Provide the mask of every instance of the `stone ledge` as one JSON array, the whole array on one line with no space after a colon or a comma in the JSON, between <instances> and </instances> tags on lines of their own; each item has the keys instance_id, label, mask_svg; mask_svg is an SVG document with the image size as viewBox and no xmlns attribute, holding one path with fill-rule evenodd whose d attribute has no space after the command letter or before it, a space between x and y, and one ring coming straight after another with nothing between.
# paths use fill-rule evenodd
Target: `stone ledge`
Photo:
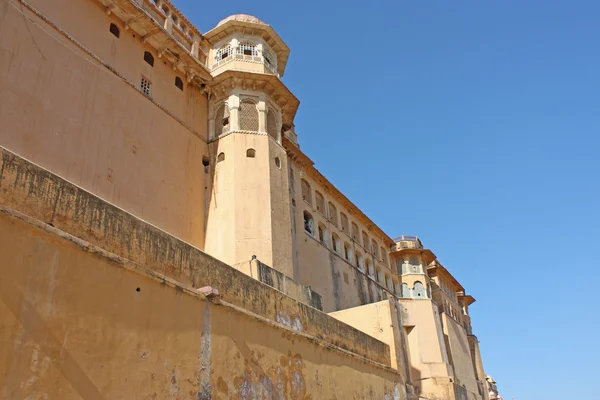
<instances>
[{"instance_id":1,"label":"stone ledge","mask_svg":"<svg viewBox=\"0 0 600 400\"><path fill-rule=\"evenodd\" d=\"M303 304L223 263L165 232L5 149L0 147L2 158L0 169L0 204L46 223L60 230L180 283L193 288L210 286L218 290L226 302L353 353L380 364L390 366L389 346L307 305Z\"/></svg>"}]
</instances>

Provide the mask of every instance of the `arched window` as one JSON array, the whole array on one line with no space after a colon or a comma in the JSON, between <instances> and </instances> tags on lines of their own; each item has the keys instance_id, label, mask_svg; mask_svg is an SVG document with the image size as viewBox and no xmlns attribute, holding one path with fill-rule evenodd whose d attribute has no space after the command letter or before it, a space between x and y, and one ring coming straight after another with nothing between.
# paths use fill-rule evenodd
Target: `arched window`
<instances>
[{"instance_id":1,"label":"arched window","mask_svg":"<svg viewBox=\"0 0 600 400\"><path fill-rule=\"evenodd\" d=\"M319 223L318 226L318 234L319 240L323 245L327 246L327 232L326 228L323 224Z\"/></svg>"},{"instance_id":2,"label":"arched window","mask_svg":"<svg viewBox=\"0 0 600 400\"><path fill-rule=\"evenodd\" d=\"M223 102L217 109L215 116L214 129L215 129L214 136L216 138L220 136L220 135L229 131L230 124L229 111L228 106Z\"/></svg>"},{"instance_id":3,"label":"arched window","mask_svg":"<svg viewBox=\"0 0 600 400\"><path fill-rule=\"evenodd\" d=\"M223 45L216 53L215 57L215 61L218 62L231 56L232 54L232 49L230 44Z\"/></svg>"},{"instance_id":4,"label":"arched window","mask_svg":"<svg viewBox=\"0 0 600 400\"><path fill-rule=\"evenodd\" d=\"M373 254L376 259L379 259L379 249L375 240L372 240L371 245L371 249Z\"/></svg>"},{"instance_id":5,"label":"arched window","mask_svg":"<svg viewBox=\"0 0 600 400\"><path fill-rule=\"evenodd\" d=\"M183 91L183 82L181 78L180 77L176 77L175 80L175 86L182 91Z\"/></svg>"},{"instance_id":6,"label":"arched window","mask_svg":"<svg viewBox=\"0 0 600 400\"><path fill-rule=\"evenodd\" d=\"M310 205L312 206L312 200L311 189L310 185L306 180L302 179L301 182L302 197L304 201L305 201Z\"/></svg>"},{"instance_id":7,"label":"arched window","mask_svg":"<svg viewBox=\"0 0 600 400\"><path fill-rule=\"evenodd\" d=\"M305 231L312 235L314 235L314 221L312 216L309 212L305 211L304 212L303 214L304 218L304 227Z\"/></svg>"},{"instance_id":8,"label":"arched window","mask_svg":"<svg viewBox=\"0 0 600 400\"><path fill-rule=\"evenodd\" d=\"M358 242L359 237L359 233L358 226L355 224L357 223L352 222L351 227L352 225L352 239Z\"/></svg>"},{"instance_id":9,"label":"arched window","mask_svg":"<svg viewBox=\"0 0 600 400\"><path fill-rule=\"evenodd\" d=\"M257 56L258 54L257 48L255 44L249 41L245 41L240 44L236 53L249 56Z\"/></svg>"},{"instance_id":10,"label":"arched window","mask_svg":"<svg viewBox=\"0 0 600 400\"><path fill-rule=\"evenodd\" d=\"M426 293L423 284L420 282L418 281L414 283L413 290L413 294L414 298L426 298Z\"/></svg>"},{"instance_id":11,"label":"arched window","mask_svg":"<svg viewBox=\"0 0 600 400\"><path fill-rule=\"evenodd\" d=\"M315 191L315 205L318 212L319 212L323 215L325 215L325 203L323 195L318 191Z\"/></svg>"},{"instance_id":12,"label":"arched window","mask_svg":"<svg viewBox=\"0 0 600 400\"><path fill-rule=\"evenodd\" d=\"M366 265L366 269L368 276L372 278L373 279L375 279L375 270L371 262L370 262L368 258L365 263Z\"/></svg>"},{"instance_id":13,"label":"arched window","mask_svg":"<svg viewBox=\"0 0 600 400\"><path fill-rule=\"evenodd\" d=\"M218 163L225 160L225 155L222 151L220 154L219 152L217 159L217 163Z\"/></svg>"},{"instance_id":14,"label":"arched window","mask_svg":"<svg viewBox=\"0 0 600 400\"><path fill-rule=\"evenodd\" d=\"M366 232L364 231L362 231L362 236L363 246L367 252L368 250L369 252L369 238Z\"/></svg>"},{"instance_id":15,"label":"arched window","mask_svg":"<svg viewBox=\"0 0 600 400\"><path fill-rule=\"evenodd\" d=\"M111 23L109 29L109 30L115 37L119 38L120 36L120 31L118 27L113 23Z\"/></svg>"},{"instance_id":16,"label":"arched window","mask_svg":"<svg viewBox=\"0 0 600 400\"><path fill-rule=\"evenodd\" d=\"M401 286L401 297L404 298L409 298L411 297L410 292L410 290L407 284L406 283L402 283Z\"/></svg>"},{"instance_id":17,"label":"arched window","mask_svg":"<svg viewBox=\"0 0 600 400\"><path fill-rule=\"evenodd\" d=\"M355 256L356 260L356 265L359 270L363 272L364 272L364 260L362 255L360 252L356 252Z\"/></svg>"},{"instance_id":18,"label":"arched window","mask_svg":"<svg viewBox=\"0 0 600 400\"><path fill-rule=\"evenodd\" d=\"M336 226L338 225L337 218L337 210L333 203L329 201L328 205L329 213L328 211L329 218L332 224Z\"/></svg>"},{"instance_id":19,"label":"arched window","mask_svg":"<svg viewBox=\"0 0 600 400\"><path fill-rule=\"evenodd\" d=\"M352 262L352 251L349 243L345 242L344 245L344 256L347 261Z\"/></svg>"},{"instance_id":20,"label":"arched window","mask_svg":"<svg viewBox=\"0 0 600 400\"><path fill-rule=\"evenodd\" d=\"M340 213L341 227L342 231L346 233L347 234L349 234L349 224L348 217L342 212Z\"/></svg>"},{"instance_id":21,"label":"arched window","mask_svg":"<svg viewBox=\"0 0 600 400\"><path fill-rule=\"evenodd\" d=\"M332 233L332 245L333 249L336 253L340 253L341 251L341 241L339 237L336 233Z\"/></svg>"},{"instance_id":22,"label":"arched window","mask_svg":"<svg viewBox=\"0 0 600 400\"><path fill-rule=\"evenodd\" d=\"M386 251L383 246L382 248L381 246L380 250L381 254L381 258L385 266L386 265L387 267L388 263L388 256Z\"/></svg>"},{"instance_id":23,"label":"arched window","mask_svg":"<svg viewBox=\"0 0 600 400\"><path fill-rule=\"evenodd\" d=\"M276 140L278 140L277 123L276 115L274 111L270 109L267 114L267 133Z\"/></svg>"},{"instance_id":24,"label":"arched window","mask_svg":"<svg viewBox=\"0 0 600 400\"><path fill-rule=\"evenodd\" d=\"M387 289L391 292L393 292L393 283L392 278L388 275L386 275L386 285Z\"/></svg>"},{"instance_id":25,"label":"arched window","mask_svg":"<svg viewBox=\"0 0 600 400\"><path fill-rule=\"evenodd\" d=\"M255 158L256 151L254 150L256 149L249 148L246 153L247 158Z\"/></svg>"},{"instance_id":26,"label":"arched window","mask_svg":"<svg viewBox=\"0 0 600 400\"><path fill-rule=\"evenodd\" d=\"M258 110L254 101L250 99L245 99L241 101L239 111L239 124L241 130L252 131L258 131L259 127L258 117L259 118Z\"/></svg>"},{"instance_id":27,"label":"arched window","mask_svg":"<svg viewBox=\"0 0 600 400\"><path fill-rule=\"evenodd\" d=\"M151 66L155 65L154 64L154 58L150 52L146 51L144 53L144 61L145 61Z\"/></svg>"},{"instance_id":28,"label":"arched window","mask_svg":"<svg viewBox=\"0 0 600 400\"><path fill-rule=\"evenodd\" d=\"M380 269L378 267L377 272L377 282L381 284L380 285L384 286L385 284L385 277L384 272Z\"/></svg>"}]
</instances>

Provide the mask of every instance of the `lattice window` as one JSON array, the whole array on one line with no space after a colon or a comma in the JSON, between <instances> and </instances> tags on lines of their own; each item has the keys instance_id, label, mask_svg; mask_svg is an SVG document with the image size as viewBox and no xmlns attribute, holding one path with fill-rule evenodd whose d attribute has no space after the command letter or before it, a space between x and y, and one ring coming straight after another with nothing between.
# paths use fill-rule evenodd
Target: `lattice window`
<instances>
[{"instance_id":1,"label":"lattice window","mask_svg":"<svg viewBox=\"0 0 600 400\"><path fill-rule=\"evenodd\" d=\"M151 93L151 82L146 79L143 76L141 79L140 88L143 93L147 96L150 97Z\"/></svg>"},{"instance_id":2,"label":"lattice window","mask_svg":"<svg viewBox=\"0 0 600 400\"><path fill-rule=\"evenodd\" d=\"M308 204L312 206L312 201L311 188L309 183L303 179L301 182L301 186L302 196L303 200L307 202Z\"/></svg>"},{"instance_id":3,"label":"lattice window","mask_svg":"<svg viewBox=\"0 0 600 400\"><path fill-rule=\"evenodd\" d=\"M243 99L240 105L239 112L239 124L241 130L254 131L258 131L259 127L259 114L255 102L249 99Z\"/></svg>"},{"instance_id":4,"label":"lattice window","mask_svg":"<svg viewBox=\"0 0 600 400\"><path fill-rule=\"evenodd\" d=\"M227 44L227 45L222 46L217 52L215 56L215 62L219 62L226 58L231 56L233 53L231 45Z\"/></svg>"},{"instance_id":5,"label":"lattice window","mask_svg":"<svg viewBox=\"0 0 600 400\"><path fill-rule=\"evenodd\" d=\"M272 56L272 54L268 51L265 49L263 49L263 56L265 64L268 67L273 69L276 68L276 58Z\"/></svg>"},{"instance_id":6,"label":"lattice window","mask_svg":"<svg viewBox=\"0 0 600 400\"><path fill-rule=\"evenodd\" d=\"M333 203L329 202L328 204L329 210L329 218L332 224L336 226L338 225L337 214L337 210Z\"/></svg>"},{"instance_id":7,"label":"lattice window","mask_svg":"<svg viewBox=\"0 0 600 400\"><path fill-rule=\"evenodd\" d=\"M230 124L229 119L230 121L229 114L229 109L227 105L223 103L217 109L215 117L214 134L215 137L219 137L220 135L229 131Z\"/></svg>"},{"instance_id":8,"label":"lattice window","mask_svg":"<svg viewBox=\"0 0 600 400\"><path fill-rule=\"evenodd\" d=\"M315 204L317 211L321 213L323 215L325 215L325 201L323 196L320 192L316 191L315 194Z\"/></svg>"},{"instance_id":9,"label":"lattice window","mask_svg":"<svg viewBox=\"0 0 600 400\"><path fill-rule=\"evenodd\" d=\"M242 42L239 46L236 53L249 56L257 56L258 54L257 48L255 44L251 42L247 41L246 42Z\"/></svg>"},{"instance_id":10,"label":"lattice window","mask_svg":"<svg viewBox=\"0 0 600 400\"><path fill-rule=\"evenodd\" d=\"M275 112L273 110L269 110L267 114L267 133L276 140L278 139L277 126L277 120Z\"/></svg>"},{"instance_id":11,"label":"lattice window","mask_svg":"<svg viewBox=\"0 0 600 400\"><path fill-rule=\"evenodd\" d=\"M349 234L349 223L348 218L342 211L340 214L341 225L342 231L343 231L348 234Z\"/></svg>"}]
</instances>

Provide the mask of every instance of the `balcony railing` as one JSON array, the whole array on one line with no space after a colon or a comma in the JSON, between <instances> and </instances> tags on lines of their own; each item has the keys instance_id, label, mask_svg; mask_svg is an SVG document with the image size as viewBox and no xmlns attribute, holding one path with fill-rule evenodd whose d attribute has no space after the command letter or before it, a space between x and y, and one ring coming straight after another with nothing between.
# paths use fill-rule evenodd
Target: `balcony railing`
<instances>
[{"instance_id":1,"label":"balcony railing","mask_svg":"<svg viewBox=\"0 0 600 400\"><path fill-rule=\"evenodd\" d=\"M199 41L201 37L201 33L188 21L182 13L178 10L167 0L136 0L148 14L161 26L174 37L176 41L182 45L187 51L192 52L194 41Z\"/></svg>"},{"instance_id":2,"label":"balcony railing","mask_svg":"<svg viewBox=\"0 0 600 400\"><path fill-rule=\"evenodd\" d=\"M397 249L422 249L423 247L421 242L418 238L417 236L403 236L405 235L398 237L393 239L396 244Z\"/></svg>"}]
</instances>

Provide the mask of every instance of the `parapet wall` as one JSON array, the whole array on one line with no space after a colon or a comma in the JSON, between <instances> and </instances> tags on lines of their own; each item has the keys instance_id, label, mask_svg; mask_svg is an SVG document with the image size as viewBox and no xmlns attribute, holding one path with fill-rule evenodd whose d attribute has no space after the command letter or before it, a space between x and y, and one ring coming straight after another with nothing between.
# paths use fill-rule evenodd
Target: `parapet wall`
<instances>
[{"instance_id":1,"label":"parapet wall","mask_svg":"<svg viewBox=\"0 0 600 400\"><path fill-rule=\"evenodd\" d=\"M213 258L194 247L170 235L36 165L0 147L2 159L0 169L0 204L42 221L74 236L147 268L161 276L166 276L193 288L208 286L218 289L226 301L271 320L286 324L297 331L311 336L385 366L390 366L390 353L387 345L307 305L301 303Z\"/></svg>"}]
</instances>

